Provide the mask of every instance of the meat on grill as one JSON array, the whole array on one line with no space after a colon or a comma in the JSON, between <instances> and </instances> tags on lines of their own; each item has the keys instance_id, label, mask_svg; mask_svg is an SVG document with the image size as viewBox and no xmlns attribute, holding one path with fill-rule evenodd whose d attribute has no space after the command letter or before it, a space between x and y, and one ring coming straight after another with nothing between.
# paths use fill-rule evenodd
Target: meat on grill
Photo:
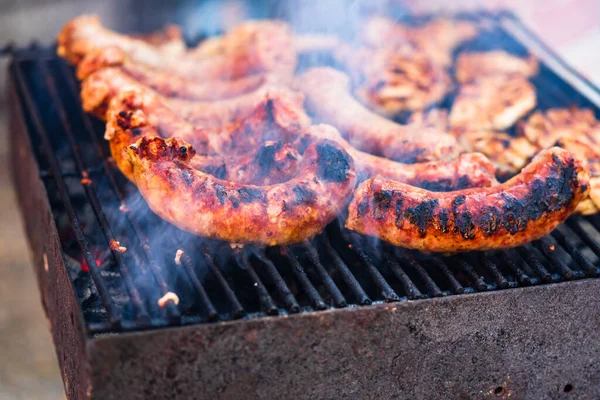
<instances>
[{"instance_id":1,"label":"meat on grill","mask_svg":"<svg viewBox=\"0 0 600 400\"><path fill-rule=\"evenodd\" d=\"M307 124L309 120L302 108L303 97L301 93L293 91L285 87L274 87L266 84L251 92L225 100L212 102L184 100L164 97L136 81L117 68L106 68L93 73L84 80L82 84L81 96L84 109L103 118L110 99L120 92L127 91L135 91L144 93L145 101L144 106L152 110L152 114L156 114L157 122L166 127L176 123L172 120L185 119L199 126L216 127L239 121L252 115L256 109L270 102L276 102L294 112L298 123Z\"/></svg>"},{"instance_id":2,"label":"meat on grill","mask_svg":"<svg viewBox=\"0 0 600 400\"><path fill-rule=\"evenodd\" d=\"M459 90L449 115L449 122L451 127L472 130L503 130L510 127L520 118L536 106L536 95L535 88L524 78L520 76L493 76L479 79L462 85Z\"/></svg>"},{"instance_id":3,"label":"meat on grill","mask_svg":"<svg viewBox=\"0 0 600 400\"><path fill-rule=\"evenodd\" d=\"M357 148L364 151L399 161L410 163L452 158L458 154L458 146L455 138L448 134L434 129L415 129L409 126L397 124L368 110L349 93L349 79L345 74L330 68L312 68L297 78L297 86L306 94L306 107L322 121L338 128L351 144Z\"/></svg>"},{"instance_id":4,"label":"meat on grill","mask_svg":"<svg viewBox=\"0 0 600 400\"><path fill-rule=\"evenodd\" d=\"M372 178L359 185L350 204L346 227L361 233L376 236L394 245L414 249L437 252L456 252L514 247L545 236L570 215L580 201L587 197L589 190L589 173L582 162L578 160L568 151L556 147L541 152L519 175L500 185L490 188L480 188L444 193L435 193L379 177Z\"/></svg>"},{"instance_id":5,"label":"meat on grill","mask_svg":"<svg viewBox=\"0 0 600 400\"><path fill-rule=\"evenodd\" d=\"M151 93L135 90L121 92L111 100L106 117L107 122L105 138L110 142L111 153L116 164L128 178L132 179L131 167L125 157L126 147L139 138L154 132L155 128L165 137L177 137L192 144L199 154L213 156L231 155L257 147L266 140L291 140L306 127L307 123L284 104L280 104L278 99L267 99L266 104L259 105L249 117L217 128L199 128L182 119L165 107Z\"/></svg>"},{"instance_id":6,"label":"meat on grill","mask_svg":"<svg viewBox=\"0 0 600 400\"><path fill-rule=\"evenodd\" d=\"M243 154L225 156L204 156L196 155L189 160L192 167L221 179L238 183L252 184L262 186L275 184L287 181L296 175L302 158L297 149L292 144L281 141L267 141Z\"/></svg>"},{"instance_id":7,"label":"meat on grill","mask_svg":"<svg viewBox=\"0 0 600 400\"><path fill-rule=\"evenodd\" d=\"M360 38L363 42L372 47L391 46L397 47L402 46L408 46L423 52L436 64L440 66L449 66L452 62L452 52L459 44L475 37L477 33L477 27L468 21L453 20L441 18L436 19L419 26L411 26L396 22L386 17L370 17L361 29Z\"/></svg>"},{"instance_id":8,"label":"meat on grill","mask_svg":"<svg viewBox=\"0 0 600 400\"><path fill-rule=\"evenodd\" d=\"M495 51L481 52L469 52L460 54L457 59L456 64L456 77L458 82L464 83L488 76L496 76L519 75L526 78L532 77L538 73L538 63L535 57L522 58L500 50Z\"/></svg>"},{"instance_id":9,"label":"meat on grill","mask_svg":"<svg viewBox=\"0 0 600 400\"><path fill-rule=\"evenodd\" d=\"M433 191L449 191L477 187L487 187L497 184L494 175L494 168L491 162L484 156L478 153L465 153L452 160L434 161L412 164L404 164L357 150L352 145L342 138L338 131L332 126L322 124L312 126L309 130L309 135L337 141L346 150L354 160L359 182L376 175Z\"/></svg>"},{"instance_id":10,"label":"meat on grill","mask_svg":"<svg viewBox=\"0 0 600 400\"><path fill-rule=\"evenodd\" d=\"M572 108L566 109L554 108L544 112L536 111L527 121L519 123L517 127L518 133L527 138L533 143L544 148L552 145L558 140L565 137L572 137L589 143L594 146L600 146L600 122L596 119L593 111L589 109Z\"/></svg>"},{"instance_id":11,"label":"meat on grill","mask_svg":"<svg viewBox=\"0 0 600 400\"><path fill-rule=\"evenodd\" d=\"M175 138L165 140L159 137L145 136L127 148L127 156L132 166L135 182L151 209L162 218L191 233L236 243L257 243L267 245L279 245L301 242L321 232L343 209L354 188L356 177L352 159L336 142L324 140L311 144L304 153L300 169L295 177L286 182L267 186L246 185L218 179L213 176L194 169L188 162L194 151L187 143Z\"/></svg>"},{"instance_id":12,"label":"meat on grill","mask_svg":"<svg viewBox=\"0 0 600 400\"><path fill-rule=\"evenodd\" d=\"M406 48L385 47L376 49L366 48L356 49L348 45L339 46L335 53L336 57L352 73L353 79L359 84L355 94L365 105L381 114L388 115L393 115L406 110L421 110L441 101L451 86L451 80L445 69L432 63L429 57L421 52Z\"/></svg>"},{"instance_id":13,"label":"meat on grill","mask_svg":"<svg viewBox=\"0 0 600 400\"><path fill-rule=\"evenodd\" d=\"M202 50L188 52L174 57L168 52L143 40L114 32L102 26L98 17L93 15L83 15L68 22L58 36L58 54L75 64L79 63L84 56L95 50L111 46L117 46L127 54L134 61L167 73L200 80L215 79L234 79L253 74L276 73L288 76L294 71L296 63L296 55L293 45L293 37L290 30L283 24L278 24L280 36L270 38L271 43L264 43L265 35L253 35L249 37L237 37L230 40L239 45L227 47L225 52L202 57ZM232 31L231 35L238 35L239 31ZM267 22L270 28L274 23ZM268 33L274 33L269 28Z\"/></svg>"},{"instance_id":14,"label":"meat on grill","mask_svg":"<svg viewBox=\"0 0 600 400\"><path fill-rule=\"evenodd\" d=\"M274 84L281 80L273 75L253 75L229 81L219 80L199 81L167 73L149 68L143 64L132 61L120 48L112 46L93 51L86 55L77 66L77 75L80 80L87 78L90 74L105 68L116 67L138 82L154 90L163 96L194 100L214 101L239 96L270 84Z\"/></svg>"}]
</instances>

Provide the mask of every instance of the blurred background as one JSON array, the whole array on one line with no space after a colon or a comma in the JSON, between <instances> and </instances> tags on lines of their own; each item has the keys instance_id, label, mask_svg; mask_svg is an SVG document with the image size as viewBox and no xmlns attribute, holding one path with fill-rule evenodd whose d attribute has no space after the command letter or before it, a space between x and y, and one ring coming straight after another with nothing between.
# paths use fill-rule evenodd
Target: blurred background
<instances>
[{"instance_id":1,"label":"blurred background","mask_svg":"<svg viewBox=\"0 0 600 400\"><path fill-rule=\"evenodd\" d=\"M186 37L193 38L201 32L211 34L244 18L265 16L272 7L298 21L318 19L325 26L337 10L359 14L365 9L394 7L405 12L429 12L504 8L512 10L522 21L570 64L595 84L600 86L600 54L597 50L600 42L600 2L596 0L459 0L353 1L343 0L311 1L307 0L242 2L237 0L213 1L125 1L107 0L101 1L77 0L1 0L0 5L0 47L10 42L23 46L34 40L50 45L62 26L71 18L84 13L98 13L105 25L126 32L136 32L157 29L169 22L182 23ZM10 133L7 128L5 91L6 72L9 60L5 57L0 59L0 274L0 392L0 399L64 399L64 392L47 323L41 308L33 272L7 165L7 138Z\"/></svg>"}]
</instances>

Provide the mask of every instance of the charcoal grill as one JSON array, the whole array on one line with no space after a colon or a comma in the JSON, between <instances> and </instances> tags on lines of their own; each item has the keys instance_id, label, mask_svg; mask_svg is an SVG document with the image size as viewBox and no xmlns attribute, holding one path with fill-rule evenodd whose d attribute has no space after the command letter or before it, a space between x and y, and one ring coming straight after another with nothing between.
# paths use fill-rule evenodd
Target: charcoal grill
<instances>
[{"instance_id":1,"label":"charcoal grill","mask_svg":"<svg viewBox=\"0 0 600 400\"><path fill-rule=\"evenodd\" d=\"M600 280L600 217L573 217L546 238L513 250L449 256L429 255L395 248L344 230L338 220L311 242L280 248L236 247L186 234L156 217L111 162L103 137L103 124L82 112L73 71L49 49L34 45L23 49L8 49L13 57L8 80L13 174L32 251L44 309L49 320L68 398L104 399L181 398L404 398L600 398ZM465 48L475 49L490 43L515 53L531 52L540 58L542 68L534 80L540 109L573 105L599 110L600 92L557 57L509 13L468 15L489 28ZM161 309L158 299L175 292L180 302L167 301Z\"/></svg>"}]
</instances>

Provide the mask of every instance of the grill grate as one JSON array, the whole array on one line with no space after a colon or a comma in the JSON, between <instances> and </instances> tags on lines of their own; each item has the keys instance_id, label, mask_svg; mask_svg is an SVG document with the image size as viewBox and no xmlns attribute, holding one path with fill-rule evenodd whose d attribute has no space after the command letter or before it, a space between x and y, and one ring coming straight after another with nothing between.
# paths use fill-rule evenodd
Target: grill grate
<instances>
[{"instance_id":1,"label":"grill grate","mask_svg":"<svg viewBox=\"0 0 600 400\"><path fill-rule=\"evenodd\" d=\"M296 245L263 249L252 246L233 248L228 244L196 237L181 231L161 220L150 211L136 189L122 177L112 162L103 135L103 124L84 113L79 102L78 87L70 67L54 55L54 49L32 48L15 51L11 72L17 84L32 145L51 202L65 257L90 333L111 332L285 314L472 293L551 283L598 276L600 269L600 217L572 218L547 237L525 246L512 250L448 256L424 254L394 247L345 230L341 221L335 221L316 239ZM593 104L542 64L539 76L532 80L537 89L540 109L573 105L594 108ZM465 49L476 48L495 34L494 43L518 53L526 50L498 27L483 38L466 45ZM169 302L163 310L156 302L170 291L179 295L180 304ZM123 253L111 243L116 242L128 249ZM179 250L181 255L178 263L174 257Z\"/></svg>"}]
</instances>

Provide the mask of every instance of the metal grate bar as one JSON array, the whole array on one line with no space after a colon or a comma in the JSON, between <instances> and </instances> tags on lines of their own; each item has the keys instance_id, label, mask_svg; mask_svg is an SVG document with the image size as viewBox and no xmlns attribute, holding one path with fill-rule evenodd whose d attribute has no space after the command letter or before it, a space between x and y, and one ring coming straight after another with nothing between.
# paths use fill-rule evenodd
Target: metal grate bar
<instances>
[{"instance_id":1,"label":"metal grate bar","mask_svg":"<svg viewBox=\"0 0 600 400\"><path fill-rule=\"evenodd\" d=\"M422 297L423 295L416 286L397 261L393 257L386 253L384 256L384 261L390 268L395 276L399 279L403 286L405 292L408 299L414 300Z\"/></svg>"},{"instance_id":2,"label":"metal grate bar","mask_svg":"<svg viewBox=\"0 0 600 400\"><path fill-rule=\"evenodd\" d=\"M589 247L596 256L600 258L600 244L590 237L586 231L581 227L580 222L573 219L568 219L566 224L571 230L577 234L579 238L583 241L583 243Z\"/></svg>"},{"instance_id":3,"label":"metal grate bar","mask_svg":"<svg viewBox=\"0 0 600 400\"><path fill-rule=\"evenodd\" d=\"M455 294L460 294L464 293L464 288L458 281L450 271L447 265L443 260L436 256L432 256L431 259L432 263L437 267L447 280L450 285L451 292Z\"/></svg>"},{"instance_id":4,"label":"metal grate bar","mask_svg":"<svg viewBox=\"0 0 600 400\"><path fill-rule=\"evenodd\" d=\"M251 279L258 296L259 301L263 310L269 315L278 315L279 311L275 303L251 264L248 260L247 253L244 251L235 251L234 254L238 265L247 272Z\"/></svg>"},{"instance_id":5,"label":"metal grate bar","mask_svg":"<svg viewBox=\"0 0 600 400\"><path fill-rule=\"evenodd\" d=\"M367 270L373 279L375 283L380 291L383 297L386 302L390 302L399 301L400 299L398 295L384 278L381 274L379 270L375 267L369 258L362 249L353 243L351 249L356 255L360 262ZM344 239L349 242L346 236Z\"/></svg>"},{"instance_id":6,"label":"metal grate bar","mask_svg":"<svg viewBox=\"0 0 600 400\"><path fill-rule=\"evenodd\" d=\"M443 293L437 284L433 280L425 270L421 264L417 261L415 257L407 252L403 256L407 261L411 268L418 273L421 278L424 282L428 292L431 296L436 297L442 297Z\"/></svg>"},{"instance_id":7,"label":"metal grate bar","mask_svg":"<svg viewBox=\"0 0 600 400\"><path fill-rule=\"evenodd\" d=\"M518 283L524 285L531 285L531 278L516 264L515 257L519 256L515 254L514 250L510 250L505 252L505 257L502 258L503 263L514 273Z\"/></svg>"},{"instance_id":8,"label":"metal grate bar","mask_svg":"<svg viewBox=\"0 0 600 400\"><path fill-rule=\"evenodd\" d=\"M563 234L557 229L556 229L551 233L554 238L560 245L580 266L585 272L587 276L596 276L597 272L596 268L575 246L571 244Z\"/></svg>"},{"instance_id":9,"label":"metal grate bar","mask_svg":"<svg viewBox=\"0 0 600 400\"><path fill-rule=\"evenodd\" d=\"M265 273L268 273L274 284L279 295L283 300L287 308L290 313L299 313L300 307L295 297L290 290L286 283L277 270L275 266L265 255L260 253L260 250L253 247L249 251L249 255L259 260L263 264Z\"/></svg>"},{"instance_id":10,"label":"metal grate bar","mask_svg":"<svg viewBox=\"0 0 600 400\"><path fill-rule=\"evenodd\" d=\"M288 246L281 248L281 254L287 259L296 278L304 291L310 299L312 304L315 309L320 310L326 309L327 306L318 292L308 277L304 269L292 252Z\"/></svg>"},{"instance_id":11,"label":"metal grate bar","mask_svg":"<svg viewBox=\"0 0 600 400\"><path fill-rule=\"evenodd\" d=\"M505 277L502 275L497 266L485 253L479 253L479 261L490 273L499 288L504 289L508 288L509 284Z\"/></svg>"},{"instance_id":12,"label":"metal grate bar","mask_svg":"<svg viewBox=\"0 0 600 400\"><path fill-rule=\"evenodd\" d=\"M463 271L472 282L477 291L487 291L488 287L484 280L482 276L476 273L472 266L463 258L465 256L455 256L452 261L457 264L459 268Z\"/></svg>"},{"instance_id":13,"label":"metal grate bar","mask_svg":"<svg viewBox=\"0 0 600 400\"><path fill-rule=\"evenodd\" d=\"M43 63L38 63L40 69L45 79L46 85L62 124L66 138L72 151L78 176L77 177L82 180L82 185L91 205L100 227L109 245L110 250L124 279L125 285L131 300L136 310L140 322L145 323L149 322L149 315L138 290L135 286L132 275L128 267L124 261L122 254L112 243L119 243L116 239L97 196L93 182L90 178L90 172L87 168L81 156L78 144L75 139L65 110L62 106L53 76L49 72Z\"/></svg>"},{"instance_id":14,"label":"metal grate bar","mask_svg":"<svg viewBox=\"0 0 600 400\"><path fill-rule=\"evenodd\" d=\"M181 262L185 269L190 279L201 302L207 313L208 320L214 320L218 319L218 314L212 302L208 296L204 288L200 282L194 270L194 269L191 257L185 252L181 256Z\"/></svg>"},{"instance_id":15,"label":"metal grate bar","mask_svg":"<svg viewBox=\"0 0 600 400\"><path fill-rule=\"evenodd\" d=\"M518 253L533 270L536 273L543 283L548 283L552 281L552 276L541 263L532 253L528 248L528 246L521 246L516 249Z\"/></svg>"},{"instance_id":16,"label":"metal grate bar","mask_svg":"<svg viewBox=\"0 0 600 400\"><path fill-rule=\"evenodd\" d=\"M68 214L78 243L89 269L90 274L99 294L102 303L107 313L107 318L111 327L116 327L120 324L120 320L117 309L108 292L108 289L102 277L91 252L89 243L83 232L82 226L78 216L71 202L69 193L65 183L60 173L60 168L59 163L53 151L46 131L42 123L36 106L29 88L20 69L13 62L13 69L15 72L20 90L31 116L37 133L41 140L43 149L52 172L62 201Z\"/></svg>"},{"instance_id":17,"label":"metal grate bar","mask_svg":"<svg viewBox=\"0 0 600 400\"><path fill-rule=\"evenodd\" d=\"M334 281L322 264L318 253L311 242L306 241L303 242L303 246L310 261L313 265L322 282L327 288L333 300L336 307L347 307L347 301Z\"/></svg>"},{"instance_id":18,"label":"metal grate bar","mask_svg":"<svg viewBox=\"0 0 600 400\"><path fill-rule=\"evenodd\" d=\"M357 300L358 304L365 305L372 304L372 300L368 296L360 284L336 251L331 244L326 233L323 233L323 241L327 252L332 259L334 265L346 283L353 293Z\"/></svg>"},{"instance_id":19,"label":"metal grate bar","mask_svg":"<svg viewBox=\"0 0 600 400\"><path fill-rule=\"evenodd\" d=\"M555 252L556 247L556 243L552 240L548 238L543 238L533 242L534 247L541 251L547 259L551 262L553 266L557 268L559 272L564 278L569 279L573 279L574 275L573 271L561 260L557 256Z\"/></svg>"},{"instance_id":20,"label":"metal grate bar","mask_svg":"<svg viewBox=\"0 0 600 400\"><path fill-rule=\"evenodd\" d=\"M216 278L225 294L232 308L232 315L234 319L240 318L246 315L246 313L235 293L226 280L219 268L215 263L208 249L205 249L202 253L211 272L215 278Z\"/></svg>"},{"instance_id":21,"label":"metal grate bar","mask_svg":"<svg viewBox=\"0 0 600 400\"><path fill-rule=\"evenodd\" d=\"M159 267L153 256L148 238L142 230L131 210L127 204L126 196L118 185L111 166L108 161L103 149L94 131L88 116L83 110L77 91L76 84L72 75L67 70L67 66L62 60L59 64L73 96L75 100L79 105L82 120L86 128L86 132L93 142L96 148L97 153L101 156L104 161L104 172L109 178L113 191L119 199L122 205L121 209L125 214L139 241L144 254L148 262L151 271L162 295L166 295L170 290L163 277ZM165 305L170 318L175 320L180 318L180 314L177 308L173 302L169 302Z\"/></svg>"}]
</instances>

